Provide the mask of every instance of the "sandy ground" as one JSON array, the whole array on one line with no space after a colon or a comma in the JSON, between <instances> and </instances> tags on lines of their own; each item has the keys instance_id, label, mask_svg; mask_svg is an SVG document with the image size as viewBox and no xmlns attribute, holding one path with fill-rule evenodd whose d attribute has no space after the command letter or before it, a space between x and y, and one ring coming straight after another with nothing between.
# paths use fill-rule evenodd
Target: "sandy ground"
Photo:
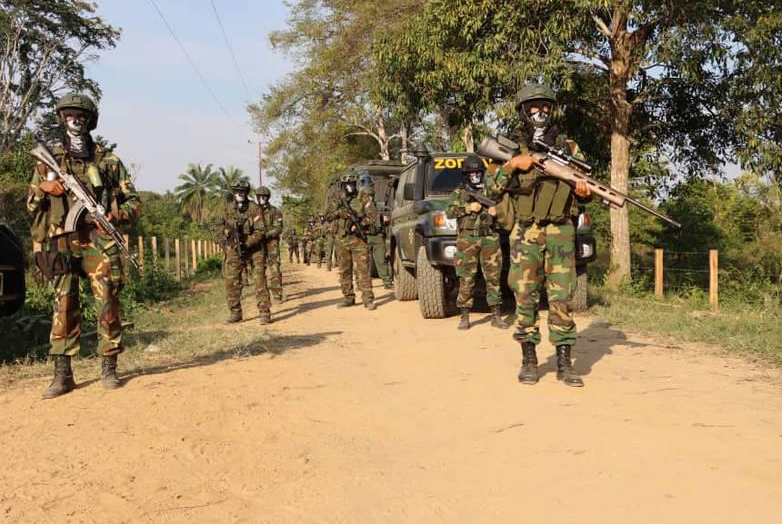
<instances>
[{"instance_id":1,"label":"sandy ground","mask_svg":"<svg viewBox=\"0 0 782 524\"><path fill-rule=\"evenodd\" d=\"M267 353L159 370L129 379L123 389L107 392L93 382L54 402L38 400L46 380L28 381L0 395L0 523L231 522L306 523L502 523L506 522L695 523L782 523L782 389L775 377L765 376L751 364L702 347L678 345L622 332L591 317L579 318L581 337L575 356L587 385L581 389L569 389L555 380L552 346L541 346L543 378L536 387L520 386L516 380L519 352L508 333L491 329L484 313L473 317L478 325L464 335L455 329L457 320L424 321L415 303L398 303L378 287L379 310L335 309L339 296L335 275L312 267L296 271L289 301L276 308ZM252 321L231 327L222 325L224 304L214 304L214 330L223 330L227 344L234 330L265 330Z\"/></svg>"}]
</instances>

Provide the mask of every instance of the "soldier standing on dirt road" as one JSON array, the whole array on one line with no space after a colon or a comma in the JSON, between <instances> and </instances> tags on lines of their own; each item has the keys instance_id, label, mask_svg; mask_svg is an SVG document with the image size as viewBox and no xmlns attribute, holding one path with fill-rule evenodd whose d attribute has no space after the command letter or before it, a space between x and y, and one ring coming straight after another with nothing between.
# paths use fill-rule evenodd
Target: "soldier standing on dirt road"
<instances>
[{"instance_id":1,"label":"soldier standing on dirt road","mask_svg":"<svg viewBox=\"0 0 782 524\"><path fill-rule=\"evenodd\" d=\"M54 398L74 390L75 384L71 367L71 358L79 353L81 328L79 286L81 276L89 281L95 298L98 314L98 351L102 357L101 382L104 388L113 389L121 385L117 372L117 357L123 350L120 310L120 291L124 283L121 254L114 241L91 220L83 220L74 232L66 233L64 228L67 211L77 205L74 197L67 193L57 174L40 161L35 168L28 194L27 207L33 218L32 234L36 267L53 283L55 302L49 352L54 362L54 378L42 397L46 399ZM62 97L57 103L57 115L65 131L63 142L53 147L54 157L62 169L79 178L89 192L107 209L109 221L118 225L131 223L138 218L140 201L125 167L117 156L95 144L90 133L97 125L99 114L95 102L85 95L72 93Z\"/></svg>"},{"instance_id":2,"label":"soldier standing on dirt road","mask_svg":"<svg viewBox=\"0 0 782 524\"><path fill-rule=\"evenodd\" d=\"M256 298L261 324L271 324L271 302L266 277L266 253L264 244L265 226L260 207L250 200L249 196L251 189L249 182L242 180L232 187L233 200L227 203L217 223L221 227L226 246L223 271L227 302L230 314L227 323L234 323L243 321L241 299L243 283L242 273L249 260L252 260L256 274Z\"/></svg>"},{"instance_id":3,"label":"soldier standing on dirt road","mask_svg":"<svg viewBox=\"0 0 782 524\"><path fill-rule=\"evenodd\" d=\"M296 263L300 263L299 248L299 239L296 230L292 228L288 231L286 235L286 239L288 250L289 263L293 263L294 254L296 259Z\"/></svg>"},{"instance_id":4,"label":"soldier standing on dirt road","mask_svg":"<svg viewBox=\"0 0 782 524\"><path fill-rule=\"evenodd\" d=\"M461 168L465 181L452 192L447 210L448 217L457 220L458 231L456 261L456 273L459 279L459 292L456 304L460 311L460 321L457 329L466 330L470 328L469 314L474 302L473 291L479 264L486 282L487 302L491 309L492 318L491 325L501 329L509 328L501 316L502 297L501 292L501 275L503 260L495 207L486 207L469 195L467 191L484 194L484 175L486 170L483 160L476 155L470 155L464 160Z\"/></svg>"},{"instance_id":5,"label":"soldier standing on dirt road","mask_svg":"<svg viewBox=\"0 0 782 524\"><path fill-rule=\"evenodd\" d=\"M315 219L310 216L304 231L302 241L302 252L305 263L308 267L311 263L312 248L315 234Z\"/></svg>"},{"instance_id":6,"label":"soldier standing on dirt road","mask_svg":"<svg viewBox=\"0 0 782 524\"><path fill-rule=\"evenodd\" d=\"M320 270L324 261L325 255L325 249L327 233L327 226L326 219L324 214L319 214L315 232L314 252L317 258L317 266Z\"/></svg>"},{"instance_id":7,"label":"soldier standing on dirt road","mask_svg":"<svg viewBox=\"0 0 782 524\"><path fill-rule=\"evenodd\" d=\"M256 195L263 219L265 232L264 240L264 244L266 252L266 263L270 274L269 281L269 290L273 299L280 303L284 300L280 256L280 239L283 228L283 215L281 211L270 203L271 196L271 192L269 188L261 185L256 191Z\"/></svg>"},{"instance_id":8,"label":"soldier standing on dirt road","mask_svg":"<svg viewBox=\"0 0 782 524\"><path fill-rule=\"evenodd\" d=\"M370 266L373 259L379 276L383 282L384 289L393 289L392 279L387 257L384 232L384 224L382 224L383 217L378 213L376 222L369 227L367 231L367 240L370 252ZM375 193L375 188L374 181L370 175L364 174L359 180L360 191L365 193L374 203Z\"/></svg>"},{"instance_id":9,"label":"soldier standing on dirt road","mask_svg":"<svg viewBox=\"0 0 782 524\"><path fill-rule=\"evenodd\" d=\"M530 84L523 87L517 99L517 105L524 127L521 131L521 152L500 168L487 182L489 196L496 199L508 192L514 201L516 221L511 234L511 265L508 281L516 296L516 329L512 337L522 345L522 364L518 379L525 384L536 384L538 379L536 347L540 342L538 307L541 287L545 284L549 301L549 321L550 341L556 346L557 364L557 378L569 386L583 386L583 381L572 367L571 350L576 341L576 326L572 316L572 302L576 279L575 264L575 218L578 214L578 204L587 202L592 194L585 182L581 182L574 188L562 181L543 176L529 152L535 149L533 140L538 139L550 145L567 149L571 155L579 156L578 145L561 133L553 121L557 96L547 85ZM518 181L518 188L512 189L513 181Z\"/></svg>"},{"instance_id":10,"label":"soldier standing on dirt road","mask_svg":"<svg viewBox=\"0 0 782 524\"><path fill-rule=\"evenodd\" d=\"M336 201L330 204L327 218L337 221L337 246L340 269L340 282L344 299L337 307L349 307L355 305L355 293L353 285L353 272L355 266L364 305L369 310L376 310L371 278L369 274L369 248L367 242L360 237L365 235L366 229L377 220L376 211L374 204L366 193L358 193L356 175L351 173L342 177L342 197ZM356 223L350 216L355 215Z\"/></svg>"}]
</instances>

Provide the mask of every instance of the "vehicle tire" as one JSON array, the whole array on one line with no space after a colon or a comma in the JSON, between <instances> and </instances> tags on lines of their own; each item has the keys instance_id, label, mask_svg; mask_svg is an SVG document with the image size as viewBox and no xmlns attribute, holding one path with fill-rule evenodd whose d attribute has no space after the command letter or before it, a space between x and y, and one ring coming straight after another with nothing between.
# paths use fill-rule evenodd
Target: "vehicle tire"
<instances>
[{"instance_id":1,"label":"vehicle tire","mask_svg":"<svg viewBox=\"0 0 782 524\"><path fill-rule=\"evenodd\" d=\"M586 264L576 265L576 285L573 298L572 306L574 311L585 311L588 307L588 289L587 266Z\"/></svg>"},{"instance_id":2,"label":"vehicle tire","mask_svg":"<svg viewBox=\"0 0 782 524\"><path fill-rule=\"evenodd\" d=\"M394 292L396 300L406 301L414 300L418 298L418 294L416 282L416 278L411 271L402 265L401 261L401 257L398 252L394 258L393 268L394 276Z\"/></svg>"},{"instance_id":3,"label":"vehicle tire","mask_svg":"<svg viewBox=\"0 0 782 524\"><path fill-rule=\"evenodd\" d=\"M428 259L425 246L421 246L419 249L416 262L419 305L423 318L430 319L445 318L449 310L448 305L446 279L443 270L431 265Z\"/></svg>"}]
</instances>

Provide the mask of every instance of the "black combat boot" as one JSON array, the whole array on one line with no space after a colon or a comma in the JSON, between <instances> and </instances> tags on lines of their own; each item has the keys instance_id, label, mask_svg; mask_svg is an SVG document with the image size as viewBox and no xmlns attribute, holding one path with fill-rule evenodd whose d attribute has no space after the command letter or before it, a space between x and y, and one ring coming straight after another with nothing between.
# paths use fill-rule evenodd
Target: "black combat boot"
<instances>
[{"instance_id":1,"label":"black combat boot","mask_svg":"<svg viewBox=\"0 0 782 524\"><path fill-rule=\"evenodd\" d=\"M522 365L518 377L519 383L533 385L538 382L538 363L535 344L531 342L521 342L522 354Z\"/></svg>"},{"instance_id":2,"label":"black combat boot","mask_svg":"<svg viewBox=\"0 0 782 524\"><path fill-rule=\"evenodd\" d=\"M372 311L376 310L377 308L376 303L375 305L374 301L369 301L364 303L364 307L369 310Z\"/></svg>"},{"instance_id":3,"label":"black combat boot","mask_svg":"<svg viewBox=\"0 0 782 524\"><path fill-rule=\"evenodd\" d=\"M355 299L353 298L343 298L343 301L339 304L336 306L339 308L344 308L351 307L355 305Z\"/></svg>"},{"instance_id":4,"label":"black combat boot","mask_svg":"<svg viewBox=\"0 0 782 524\"><path fill-rule=\"evenodd\" d=\"M232 312L229 316L225 321L226 324L231 324L241 322L243 318L242 317L242 313L240 312Z\"/></svg>"},{"instance_id":5,"label":"black combat boot","mask_svg":"<svg viewBox=\"0 0 782 524\"><path fill-rule=\"evenodd\" d=\"M567 345L561 345L556 347L557 361L557 379L562 381L567 385L573 387L580 387L584 386L583 381L577 372L573 369L571 358L571 346Z\"/></svg>"},{"instance_id":6,"label":"black combat boot","mask_svg":"<svg viewBox=\"0 0 782 524\"><path fill-rule=\"evenodd\" d=\"M260 324L263 325L267 325L272 323L271 313L267 312L263 312L259 314Z\"/></svg>"},{"instance_id":7,"label":"black combat boot","mask_svg":"<svg viewBox=\"0 0 782 524\"><path fill-rule=\"evenodd\" d=\"M501 329L507 329L510 325L503 320L501 313L501 306L497 305L492 307L492 319L491 323L492 327L495 327Z\"/></svg>"},{"instance_id":8,"label":"black combat boot","mask_svg":"<svg viewBox=\"0 0 782 524\"><path fill-rule=\"evenodd\" d=\"M64 355L53 355L54 369L54 376L52 381L41 397L44 399L51 399L60 396L69 392L75 388L75 384L71 367L71 357Z\"/></svg>"},{"instance_id":9,"label":"black combat boot","mask_svg":"<svg viewBox=\"0 0 782 524\"><path fill-rule=\"evenodd\" d=\"M469 316L470 308L460 308L460 321L457 329L462 330L466 330L470 329L470 323Z\"/></svg>"},{"instance_id":10,"label":"black combat boot","mask_svg":"<svg viewBox=\"0 0 782 524\"><path fill-rule=\"evenodd\" d=\"M116 367L117 369L117 355L102 357L101 383L104 389L116 389L120 387L121 383L117 374Z\"/></svg>"}]
</instances>

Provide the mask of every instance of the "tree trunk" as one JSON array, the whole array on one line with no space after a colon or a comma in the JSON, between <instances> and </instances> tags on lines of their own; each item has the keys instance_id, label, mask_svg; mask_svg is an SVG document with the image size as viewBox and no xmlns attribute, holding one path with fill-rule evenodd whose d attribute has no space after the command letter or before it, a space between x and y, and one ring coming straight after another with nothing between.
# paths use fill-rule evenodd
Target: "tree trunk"
<instances>
[{"instance_id":1,"label":"tree trunk","mask_svg":"<svg viewBox=\"0 0 782 524\"><path fill-rule=\"evenodd\" d=\"M400 159L402 163L406 163L408 154L408 127L406 122L402 121L399 132L401 144L400 149Z\"/></svg>"},{"instance_id":2,"label":"tree trunk","mask_svg":"<svg viewBox=\"0 0 782 524\"><path fill-rule=\"evenodd\" d=\"M475 153L475 147L473 135L473 127L471 123L464 128L462 138L464 143L466 152L469 153Z\"/></svg>"},{"instance_id":3,"label":"tree trunk","mask_svg":"<svg viewBox=\"0 0 782 524\"><path fill-rule=\"evenodd\" d=\"M379 154L382 160L390 160L389 147L389 140L386 132L384 118L381 110L377 108L375 115L375 122L377 138L380 148Z\"/></svg>"},{"instance_id":4,"label":"tree trunk","mask_svg":"<svg viewBox=\"0 0 782 524\"><path fill-rule=\"evenodd\" d=\"M629 188L630 146L629 130L633 107L627 96L627 86L634 67L633 53L637 44L632 34L627 31L626 6L617 6L612 19L611 56L609 71L609 90L611 113L611 187L626 194ZM630 278L630 253L629 216L627 206L620 208L612 207L610 211L611 225L611 250L608 286L616 290L623 281Z\"/></svg>"},{"instance_id":5,"label":"tree trunk","mask_svg":"<svg viewBox=\"0 0 782 524\"><path fill-rule=\"evenodd\" d=\"M631 260L630 253L629 216L627 206L621 207L612 206L610 210L611 236L610 270L608 280L608 286L616 290L622 282L630 277L630 270ZM611 142L611 187L626 194L629 187L629 175L630 141L627 134L615 129L612 133Z\"/></svg>"}]
</instances>

